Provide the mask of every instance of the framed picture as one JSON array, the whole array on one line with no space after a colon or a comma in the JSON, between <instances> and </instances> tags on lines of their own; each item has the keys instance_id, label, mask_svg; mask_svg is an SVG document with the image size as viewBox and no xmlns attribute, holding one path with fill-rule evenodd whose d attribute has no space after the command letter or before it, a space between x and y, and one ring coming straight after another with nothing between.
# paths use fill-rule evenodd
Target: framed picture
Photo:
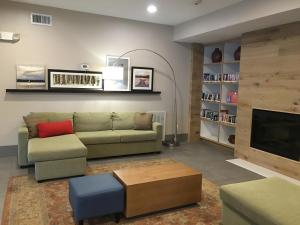
<instances>
[{"instance_id":1,"label":"framed picture","mask_svg":"<svg viewBox=\"0 0 300 225\"><path fill-rule=\"evenodd\" d=\"M153 68L141 67L132 67L132 75L131 79L132 81L132 85L131 89L137 91L153 91L153 86L154 70Z\"/></svg>"},{"instance_id":2,"label":"framed picture","mask_svg":"<svg viewBox=\"0 0 300 225\"><path fill-rule=\"evenodd\" d=\"M61 70L49 69L48 72L48 89L55 89L59 88L68 89L94 89L103 90L102 85L102 72L91 71L87 71L65 70Z\"/></svg>"},{"instance_id":3,"label":"framed picture","mask_svg":"<svg viewBox=\"0 0 300 225\"><path fill-rule=\"evenodd\" d=\"M129 77L130 71L130 58L126 57L119 58L118 56L112 56L108 55L106 58L106 66L112 66L123 67L124 71L123 76L123 80L113 80L105 79L104 84L104 90L115 91L129 91L130 89L130 75Z\"/></svg>"},{"instance_id":4,"label":"framed picture","mask_svg":"<svg viewBox=\"0 0 300 225\"><path fill-rule=\"evenodd\" d=\"M45 75L45 66L43 65L17 65L16 68L16 88L21 89L44 89L46 88Z\"/></svg>"}]
</instances>

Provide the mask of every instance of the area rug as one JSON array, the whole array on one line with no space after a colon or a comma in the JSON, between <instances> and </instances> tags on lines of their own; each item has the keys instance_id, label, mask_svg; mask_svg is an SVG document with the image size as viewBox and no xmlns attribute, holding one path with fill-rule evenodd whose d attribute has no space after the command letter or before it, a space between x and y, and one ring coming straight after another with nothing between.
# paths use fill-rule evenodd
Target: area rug
<instances>
[{"instance_id":1,"label":"area rug","mask_svg":"<svg viewBox=\"0 0 300 225\"><path fill-rule=\"evenodd\" d=\"M36 182L32 176L20 176L16 177L11 177L9 181L3 210L2 225L75 225L72 215L72 210L69 203L68 196L68 179L64 179L39 183ZM203 179L203 188L202 199L200 203L193 205L152 214L131 219L122 218L119 224L123 225L215 225L219 225L221 216L221 203L219 197L219 191L216 185L204 178ZM88 175L110 172L116 169L136 167L137 168L144 166L162 164L173 162L171 159L162 159L158 160L134 161L129 162L105 164L101 165L92 165L87 168ZM111 225L116 224L113 218L109 216L102 218L85 221L85 225Z\"/></svg>"}]
</instances>

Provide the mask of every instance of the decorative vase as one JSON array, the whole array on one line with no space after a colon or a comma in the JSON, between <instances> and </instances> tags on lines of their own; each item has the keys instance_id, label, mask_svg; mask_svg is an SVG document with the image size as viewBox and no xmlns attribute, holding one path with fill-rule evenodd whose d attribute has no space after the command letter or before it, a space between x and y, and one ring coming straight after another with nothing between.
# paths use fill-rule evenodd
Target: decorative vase
<instances>
[{"instance_id":1,"label":"decorative vase","mask_svg":"<svg viewBox=\"0 0 300 225\"><path fill-rule=\"evenodd\" d=\"M211 58L213 63L218 63L222 61L222 53L220 49L219 48L215 48L215 49L212 54Z\"/></svg>"},{"instance_id":2,"label":"decorative vase","mask_svg":"<svg viewBox=\"0 0 300 225\"><path fill-rule=\"evenodd\" d=\"M235 144L235 135L229 135L228 139L229 143L234 144Z\"/></svg>"},{"instance_id":3,"label":"decorative vase","mask_svg":"<svg viewBox=\"0 0 300 225\"><path fill-rule=\"evenodd\" d=\"M233 94L231 96L231 103L233 103L237 104L238 100L238 93L237 92L233 92Z\"/></svg>"},{"instance_id":4,"label":"decorative vase","mask_svg":"<svg viewBox=\"0 0 300 225\"><path fill-rule=\"evenodd\" d=\"M237 61L241 60L240 59L241 50L241 46L240 46L235 50L234 55L234 59Z\"/></svg>"}]
</instances>

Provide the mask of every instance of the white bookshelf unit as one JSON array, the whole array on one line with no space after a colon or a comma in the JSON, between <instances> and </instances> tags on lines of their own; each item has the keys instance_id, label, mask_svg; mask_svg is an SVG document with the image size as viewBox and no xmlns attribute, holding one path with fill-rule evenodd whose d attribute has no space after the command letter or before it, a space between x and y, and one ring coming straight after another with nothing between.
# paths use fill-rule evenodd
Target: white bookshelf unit
<instances>
[{"instance_id":1,"label":"white bookshelf unit","mask_svg":"<svg viewBox=\"0 0 300 225\"><path fill-rule=\"evenodd\" d=\"M234 149L234 144L231 144L228 139L230 135L235 135L235 127L236 123L238 88L239 84L240 62L235 60L234 55L235 52L240 45L240 41L229 41L231 42L220 43L207 46L204 47L204 59L203 66L202 87L201 110L200 138L214 142ZM212 53L217 47L222 51L222 61L218 63L212 63Z\"/></svg>"}]
</instances>

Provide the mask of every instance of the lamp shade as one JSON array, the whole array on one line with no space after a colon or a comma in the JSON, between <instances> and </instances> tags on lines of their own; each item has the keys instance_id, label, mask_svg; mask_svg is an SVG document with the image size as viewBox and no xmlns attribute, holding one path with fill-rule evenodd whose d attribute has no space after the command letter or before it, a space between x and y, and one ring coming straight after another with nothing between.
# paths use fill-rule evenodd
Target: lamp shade
<instances>
[{"instance_id":1,"label":"lamp shade","mask_svg":"<svg viewBox=\"0 0 300 225\"><path fill-rule=\"evenodd\" d=\"M108 67L104 67L103 72L103 79L106 80L123 80L124 68L122 67L110 66L106 66Z\"/></svg>"}]
</instances>

